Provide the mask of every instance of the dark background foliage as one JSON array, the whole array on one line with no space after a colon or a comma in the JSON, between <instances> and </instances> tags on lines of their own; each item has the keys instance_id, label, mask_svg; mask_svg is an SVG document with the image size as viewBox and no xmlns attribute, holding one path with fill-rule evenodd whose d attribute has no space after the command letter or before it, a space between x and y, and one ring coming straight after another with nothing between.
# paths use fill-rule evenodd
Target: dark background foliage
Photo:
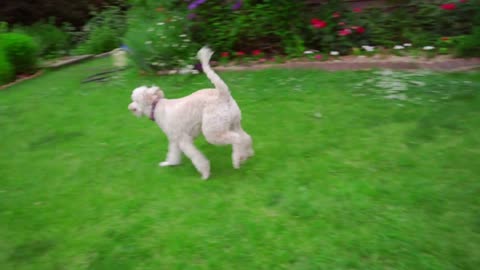
<instances>
[{"instance_id":1,"label":"dark background foliage","mask_svg":"<svg viewBox=\"0 0 480 270\"><path fill-rule=\"evenodd\" d=\"M30 25L50 17L55 17L58 24L68 22L77 27L81 27L90 16L90 11L93 9L97 9L110 4L122 4L126 1L110 0L30 0L26 1L12 0L2 0L0 6L0 21L5 21L11 24L17 24Z\"/></svg>"}]
</instances>

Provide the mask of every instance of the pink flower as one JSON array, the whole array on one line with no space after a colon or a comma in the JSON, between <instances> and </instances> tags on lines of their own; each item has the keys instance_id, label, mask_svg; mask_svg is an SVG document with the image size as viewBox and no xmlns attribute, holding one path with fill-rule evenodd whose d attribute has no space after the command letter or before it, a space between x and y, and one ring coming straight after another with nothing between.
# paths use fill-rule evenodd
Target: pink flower
<instances>
[{"instance_id":1,"label":"pink flower","mask_svg":"<svg viewBox=\"0 0 480 270\"><path fill-rule=\"evenodd\" d=\"M333 18L337 18L341 17L340 13L339 12L335 12L332 16Z\"/></svg>"},{"instance_id":2,"label":"pink flower","mask_svg":"<svg viewBox=\"0 0 480 270\"><path fill-rule=\"evenodd\" d=\"M345 25L345 22L339 22L338 25L343 26Z\"/></svg>"},{"instance_id":3,"label":"pink flower","mask_svg":"<svg viewBox=\"0 0 480 270\"><path fill-rule=\"evenodd\" d=\"M324 21L320 20L316 18L312 18L314 19L311 19L311 25L315 28L323 28L327 26L327 23Z\"/></svg>"},{"instance_id":4,"label":"pink flower","mask_svg":"<svg viewBox=\"0 0 480 270\"><path fill-rule=\"evenodd\" d=\"M322 59L322 55L321 54L317 54L315 57L316 60L321 60Z\"/></svg>"},{"instance_id":5,"label":"pink flower","mask_svg":"<svg viewBox=\"0 0 480 270\"><path fill-rule=\"evenodd\" d=\"M221 55L221 57L225 58L229 57L229 53L227 52L222 52Z\"/></svg>"},{"instance_id":6,"label":"pink flower","mask_svg":"<svg viewBox=\"0 0 480 270\"><path fill-rule=\"evenodd\" d=\"M442 4L440 7L445 10L452 10L456 9L456 7L455 3L445 3L447 4Z\"/></svg>"},{"instance_id":7,"label":"pink flower","mask_svg":"<svg viewBox=\"0 0 480 270\"><path fill-rule=\"evenodd\" d=\"M244 56L245 54L246 53L242 51L238 51L236 54L238 55L236 56Z\"/></svg>"},{"instance_id":8,"label":"pink flower","mask_svg":"<svg viewBox=\"0 0 480 270\"><path fill-rule=\"evenodd\" d=\"M352 33L351 29L347 28L344 29L339 31L338 34L341 36L346 36L351 34Z\"/></svg>"},{"instance_id":9,"label":"pink flower","mask_svg":"<svg viewBox=\"0 0 480 270\"><path fill-rule=\"evenodd\" d=\"M356 32L360 34L363 34L365 32L365 28L361 26L359 26L356 28Z\"/></svg>"},{"instance_id":10,"label":"pink flower","mask_svg":"<svg viewBox=\"0 0 480 270\"><path fill-rule=\"evenodd\" d=\"M261 54L262 53L261 50L257 50L259 49L255 50L252 52L253 57L254 56L257 56Z\"/></svg>"},{"instance_id":11,"label":"pink flower","mask_svg":"<svg viewBox=\"0 0 480 270\"><path fill-rule=\"evenodd\" d=\"M362 9L360 8L354 8L353 11L355 13L361 13L362 11Z\"/></svg>"},{"instance_id":12,"label":"pink flower","mask_svg":"<svg viewBox=\"0 0 480 270\"><path fill-rule=\"evenodd\" d=\"M267 59L266 58L262 58L258 60L260 61L258 62L263 63L267 61Z\"/></svg>"}]
</instances>

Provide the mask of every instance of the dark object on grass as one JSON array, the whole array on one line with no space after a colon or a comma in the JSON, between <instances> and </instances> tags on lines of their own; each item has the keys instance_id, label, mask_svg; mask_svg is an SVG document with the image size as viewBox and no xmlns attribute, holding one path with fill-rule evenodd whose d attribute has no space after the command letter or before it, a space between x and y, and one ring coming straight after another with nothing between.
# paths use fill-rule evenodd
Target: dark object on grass
<instances>
[{"instance_id":1,"label":"dark object on grass","mask_svg":"<svg viewBox=\"0 0 480 270\"><path fill-rule=\"evenodd\" d=\"M110 78L110 74L117 72L122 71L128 68L129 67L121 67L123 68L118 68L110 70L105 71L91 75L82 81L82 83L86 83L95 81L100 82L108 81Z\"/></svg>"}]
</instances>

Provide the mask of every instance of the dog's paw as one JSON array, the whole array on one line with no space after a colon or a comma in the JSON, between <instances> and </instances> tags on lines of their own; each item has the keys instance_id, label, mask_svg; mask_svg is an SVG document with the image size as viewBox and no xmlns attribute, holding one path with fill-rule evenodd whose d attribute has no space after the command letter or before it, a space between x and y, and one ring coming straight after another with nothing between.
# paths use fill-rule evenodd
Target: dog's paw
<instances>
[{"instance_id":1,"label":"dog's paw","mask_svg":"<svg viewBox=\"0 0 480 270\"><path fill-rule=\"evenodd\" d=\"M176 164L173 164L167 161L162 161L164 162L160 162L158 165L161 167L163 167L172 166Z\"/></svg>"},{"instance_id":2,"label":"dog's paw","mask_svg":"<svg viewBox=\"0 0 480 270\"><path fill-rule=\"evenodd\" d=\"M210 176L210 172L204 172L206 173L202 173L202 178L201 176L202 180L208 180Z\"/></svg>"}]
</instances>

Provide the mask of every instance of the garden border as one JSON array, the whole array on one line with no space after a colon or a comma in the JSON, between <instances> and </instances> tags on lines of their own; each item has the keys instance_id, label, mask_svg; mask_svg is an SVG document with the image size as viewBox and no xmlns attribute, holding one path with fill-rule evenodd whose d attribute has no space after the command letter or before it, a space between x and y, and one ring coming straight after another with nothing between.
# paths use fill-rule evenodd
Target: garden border
<instances>
[{"instance_id":1,"label":"garden border","mask_svg":"<svg viewBox=\"0 0 480 270\"><path fill-rule=\"evenodd\" d=\"M29 76L24 77L20 79L18 79L12 82L2 85L0 85L0 90L3 90L8 88L14 85L22 82L28 80L38 77L45 71L41 70L40 70L35 73Z\"/></svg>"},{"instance_id":2,"label":"garden border","mask_svg":"<svg viewBox=\"0 0 480 270\"><path fill-rule=\"evenodd\" d=\"M238 71L261 70L273 68L302 69L317 69L331 71L354 70L385 69L402 70L413 70L424 69L436 71L451 72L467 71L480 68L480 58L436 58L428 60L422 59L415 59L408 57L396 57L392 56L388 59L361 57L356 57L349 56L342 57L338 60L322 61L309 61L295 60L284 63L256 63L240 65L216 65L214 69L220 72L225 71ZM16 80L10 83L4 85L0 85L0 91L17 84L37 77L44 73L42 69L30 76ZM85 57L76 59L62 65L55 66L54 69L64 66L79 63L85 60L102 57L109 56L110 52L97 55L86 55ZM157 75L164 75L171 74L173 71L158 71Z\"/></svg>"},{"instance_id":3,"label":"garden border","mask_svg":"<svg viewBox=\"0 0 480 270\"><path fill-rule=\"evenodd\" d=\"M389 59L384 59L374 60L376 59L347 57L340 60L326 61L323 62L319 61L293 61L284 63L270 64L258 64L234 66L217 66L214 68L218 71L232 71L255 70L259 70L271 68L315 69L319 69L331 71L352 70L364 70L380 68L381 69L408 70L426 69L436 71L448 71L452 72L459 71L466 71L480 68L480 58L474 58L464 59L460 58L454 59L450 59L414 60L407 57L401 57Z\"/></svg>"}]
</instances>

